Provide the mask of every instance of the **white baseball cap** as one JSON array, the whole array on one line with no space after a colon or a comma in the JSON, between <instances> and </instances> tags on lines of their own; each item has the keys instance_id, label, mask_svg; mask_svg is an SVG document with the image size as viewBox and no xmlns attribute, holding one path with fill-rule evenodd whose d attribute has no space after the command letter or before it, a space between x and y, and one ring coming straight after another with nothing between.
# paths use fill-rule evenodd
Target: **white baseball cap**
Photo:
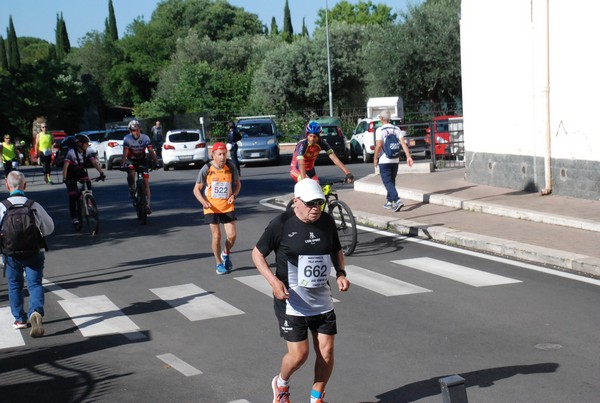
<instances>
[{"instance_id":1,"label":"white baseball cap","mask_svg":"<svg viewBox=\"0 0 600 403\"><path fill-rule=\"evenodd\" d=\"M302 201L307 202L318 199L324 200L325 198L322 190L320 185L315 180L308 178L304 178L297 183L294 188L294 196L301 199Z\"/></svg>"}]
</instances>

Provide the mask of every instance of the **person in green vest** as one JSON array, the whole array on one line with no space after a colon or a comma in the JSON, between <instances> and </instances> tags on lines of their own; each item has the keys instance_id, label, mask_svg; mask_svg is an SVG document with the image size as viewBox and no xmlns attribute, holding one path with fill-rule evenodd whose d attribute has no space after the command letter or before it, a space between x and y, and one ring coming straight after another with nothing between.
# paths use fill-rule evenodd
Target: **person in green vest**
<instances>
[{"instance_id":1,"label":"person in green vest","mask_svg":"<svg viewBox=\"0 0 600 403\"><path fill-rule=\"evenodd\" d=\"M46 132L46 123L42 123L40 126L40 131L36 137L36 149L38 153L38 158L39 163L43 166L43 170L46 183L53 184L51 177L52 148L54 140L52 134Z\"/></svg>"},{"instance_id":2,"label":"person in green vest","mask_svg":"<svg viewBox=\"0 0 600 403\"><path fill-rule=\"evenodd\" d=\"M14 169L16 169L16 154L14 145L11 140L11 136L9 134L5 134L3 139L2 148L2 161L4 169L5 177L8 177L8 174Z\"/></svg>"}]
</instances>

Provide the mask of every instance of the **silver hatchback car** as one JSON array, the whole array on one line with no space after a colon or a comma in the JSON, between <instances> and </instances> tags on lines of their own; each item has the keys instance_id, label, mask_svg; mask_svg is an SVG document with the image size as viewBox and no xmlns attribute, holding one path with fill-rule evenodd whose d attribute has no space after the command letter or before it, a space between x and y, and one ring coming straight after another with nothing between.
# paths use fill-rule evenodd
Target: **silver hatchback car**
<instances>
[{"instance_id":1,"label":"silver hatchback car","mask_svg":"<svg viewBox=\"0 0 600 403\"><path fill-rule=\"evenodd\" d=\"M195 129L182 129L178 130L172 130L167 132L162 148L162 157L163 167L165 171L178 166L193 166L191 165L201 166L208 162L208 148L204 134L201 130Z\"/></svg>"}]
</instances>

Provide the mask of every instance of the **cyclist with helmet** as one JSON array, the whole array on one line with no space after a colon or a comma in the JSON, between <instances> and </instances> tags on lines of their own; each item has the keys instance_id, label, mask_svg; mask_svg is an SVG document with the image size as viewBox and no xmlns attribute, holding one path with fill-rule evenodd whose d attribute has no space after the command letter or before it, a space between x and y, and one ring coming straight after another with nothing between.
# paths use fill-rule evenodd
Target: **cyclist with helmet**
<instances>
[{"instance_id":1,"label":"cyclist with helmet","mask_svg":"<svg viewBox=\"0 0 600 403\"><path fill-rule=\"evenodd\" d=\"M140 166L146 167L149 163L146 154L147 149L155 168L159 165L157 156L153 148L151 140L147 135L141 133L141 126L139 121L135 119L129 122L128 127L130 134L126 135L123 142L123 155L120 166L124 167L129 161L129 167L127 181L132 199L135 192L136 168ZM148 206L147 207L147 214L151 214L150 201L151 196L149 182L149 176L148 172L144 172L144 180L146 188Z\"/></svg>"},{"instance_id":2,"label":"cyclist with helmet","mask_svg":"<svg viewBox=\"0 0 600 403\"><path fill-rule=\"evenodd\" d=\"M297 143L290 166L290 174L294 181L298 182L302 179L309 178L319 181L314 168L315 162L320 152L325 151L336 166L343 171L349 183L353 182L353 176L350 172L337 156L326 141L320 137L322 131L321 126L316 122L312 121L307 124L305 131L305 138Z\"/></svg>"},{"instance_id":3,"label":"cyclist with helmet","mask_svg":"<svg viewBox=\"0 0 600 403\"><path fill-rule=\"evenodd\" d=\"M86 185L91 190L91 185L86 168L91 165L96 168L102 178L105 176L101 166L92 152L89 148L90 140L88 136L84 134L78 134L74 136L74 144L68 151L65 157L63 168L63 181L66 185L68 194L69 204L69 210L73 224L76 230L81 229L80 217L77 217L76 212L77 197L78 197L77 191L78 181L82 179L86 180Z\"/></svg>"}]
</instances>

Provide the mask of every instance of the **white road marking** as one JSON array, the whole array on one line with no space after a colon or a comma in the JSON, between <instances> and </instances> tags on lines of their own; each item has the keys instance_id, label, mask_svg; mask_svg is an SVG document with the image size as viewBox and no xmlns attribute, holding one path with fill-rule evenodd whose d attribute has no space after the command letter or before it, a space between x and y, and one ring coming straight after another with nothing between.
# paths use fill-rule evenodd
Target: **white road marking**
<instances>
[{"instance_id":1,"label":"white road marking","mask_svg":"<svg viewBox=\"0 0 600 403\"><path fill-rule=\"evenodd\" d=\"M236 277L235 279L248 286L270 297L273 297L273 292L272 288L267 281L263 276L259 274L259 275L246 276L242 277ZM333 303L339 302L339 300L333 298Z\"/></svg>"},{"instance_id":2,"label":"white road marking","mask_svg":"<svg viewBox=\"0 0 600 403\"><path fill-rule=\"evenodd\" d=\"M393 296L415 294L420 293L431 292L431 290L414 285L376 272L352 265L346 265L346 270L348 274L348 278L352 285L356 285L370 290L385 296Z\"/></svg>"},{"instance_id":3,"label":"white road marking","mask_svg":"<svg viewBox=\"0 0 600 403\"><path fill-rule=\"evenodd\" d=\"M157 355L157 359L158 358L179 372L188 377L202 374L202 372L179 358L173 354L167 353L168 354Z\"/></svg>"},{"instance_id":4,"label":"white road marking","mask_svg":"<svg viewBox=\"0 0 600 403\"><path fill-rule=\"evenodd\" d=\"M393 263L405 266L466 284L476 287L493 286L507 284L521 283L521 281L514 279L455 264L440 260L425 257L420 258L397 260L391 261Z\"/></svg>"},{"instance_id":5,"label":"white road marking","mask_svg":"<svg viewBox=\"0 0 600 403\"><path fill-rule=\"evenodd\" d=\"M211 293L193 284L184 284L181 285L151 289L151 291L178 311L191 321L195 321L228 316L245 314L245 313L215 296Z\"/></svg>"},{"instance_id":6,"label":"white road marking","mask_svg":"<svg viewBox=\"0 0 600 403\"><path fill-rule=\"evenodd\" d=\"M65 300L59 300L58 302L78 327L84 337L89 337L117 333L122 334L131 339L138 339L142 336L137 332L140 328L130 319L111 301L105 295L96 296L81 298L73 298Z\"/></svg>"},{"instance_id":7,"label":"white road marking","mask_svg":"<svg viewBox=\"0 0 600 403\"><path fill-rule=\"evenodd\" d=\"M0 333L0 349L16 347L25 345L24 339L21 333L26 330L13 329L13 324L15 320L11 313L10 307L0 308L0 325L2 329Z\"/></svg>"},{"instance_id":8,"label":"white road marking","mask_svg":"<svg viewBox=\"0 0 600 403\"><path fill-rule=\"evenodd\" d=\"M50 292L52 292L60 298L64 300L76 298L78 298L76 295L66 290L61 288L55 284L45 279L42 280L42 281L45 288Z\"/></svg>"},{"instance_id":9,"label":"white road marking","mask_svg":"<svg viewBox=\"0 0 600 403\"><path fill-rule=\"evenodd\" d=\"M472 251L419 238L396 234L388 231L357 225L357 228L363 231L377 234L412 243L424 244L430 247L446 250L457 253L497 262L508 265L568 279L593 285L600 286L600 280L555 269L553 269L529 263L522 262L498 256L493 256L480 252ZM272 206L267 203L264 204L267 206Z\"/></svg>"}]
</instances>

